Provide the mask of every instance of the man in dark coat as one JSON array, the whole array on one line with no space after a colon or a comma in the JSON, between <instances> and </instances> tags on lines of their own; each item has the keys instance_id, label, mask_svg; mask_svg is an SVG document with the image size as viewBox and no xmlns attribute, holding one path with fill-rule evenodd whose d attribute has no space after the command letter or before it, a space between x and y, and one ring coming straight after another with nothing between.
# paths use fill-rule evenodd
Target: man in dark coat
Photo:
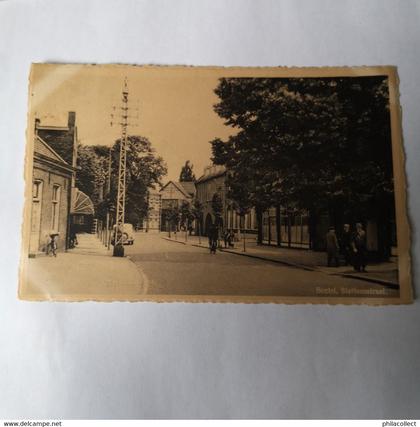
<instances>
[{"instance_id":1,"label":"man in dark coat","mask_svg":"<svg viewBox=\"0 0 420 427\"><path fill-rule=\"evenodd\" d=\"M354 255L354 270L359 271L366 272L366 248L367 250L366 234L361 223L356 223L356 230L353 236L352 244Z\"/></svg>"},{"instance_id":2,"label":"man in dark coat","mask_svg":"<svg viewBox=\"0 0 420 427\"><path fill-rule=\"evenodd\" d=\"M209 229L208 234L209 241L210 253L216 253L217 243L218 245L219 232L218 228L216 224L212 224Z\"/></svg>"},{"instance_id":3,"label":"man in dark coat","mask_svg":"<svg viewBox=\"0 0 420 427\"><path fill-rule=\"evenodd\" d=\"M327 258L328 263L328 267L331 267L334 261L335 267L339 267L339 246L337 238L334 227L330 227L328 232L326 235Z\"/></svg>"},{"instance_id":4,"label":"man in dark coat","mask_svg":"<svg viewBox=\"0 0 420 427\"><path fill-rule=\"evenodd\" d=\"M340 246L341 252L344 258L345 265L351 265L352 263L352 235L350 229L350 225L348 224L344 224L343 229L343 230L340 241Z\"/></svg>"}]
</instances>

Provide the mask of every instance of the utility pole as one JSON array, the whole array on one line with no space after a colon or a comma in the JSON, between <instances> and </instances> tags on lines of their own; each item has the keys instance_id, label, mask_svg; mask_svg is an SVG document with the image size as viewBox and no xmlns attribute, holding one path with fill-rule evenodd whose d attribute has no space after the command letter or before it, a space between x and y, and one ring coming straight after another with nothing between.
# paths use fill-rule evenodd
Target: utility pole
<instances>
[{"instance_id":1,"label":"utility pole","mask_svg":"<svg viewBox=\"0 0 420 427\"><path fill-rule=\"evenodd\" d=\"M112 152L112 144L109 148L108 169L107 181L106 194L107 201L108 207L107 205L106 220L106 246L109 251L110 247L110 208L109 203L110 203L111 181L111 174Z\"/></svg>"},{"instance_id":2,"label":"utility pole","mask_svg":"<svg viewBox=\"0 0 420 427\"><path fill-rule=\"evenodd\" d=\"M128 95L129 95L127 83L127 78L125 78L123 91L122 92L121 119L121 135L119 160L118 181L117 197L116 216L115 239L113 252L113 256L122 257L124 256L123 236L123 229L125 217L125 206L126 184L126 161L127 139L128 115Z\"/></svg>"}]
</instances>

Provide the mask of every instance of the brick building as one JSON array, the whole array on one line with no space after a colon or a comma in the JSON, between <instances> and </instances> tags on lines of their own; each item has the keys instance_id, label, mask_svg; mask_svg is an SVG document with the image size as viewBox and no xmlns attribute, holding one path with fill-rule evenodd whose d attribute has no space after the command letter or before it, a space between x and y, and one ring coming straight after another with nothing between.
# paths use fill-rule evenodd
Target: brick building
<instances>
[{"instance_id":1,"label":"brick building","mask_svg":"<svg viewBox=\"0 0 420 427\"><path fill-rule=\"evenodd\" d=\"M74 172L74 168L67 162L44 141L40 136L36 135L34 141L34 153L33 172L32 193L31 216L29 255L33 256L40 252L45 251L50 232L59 232L58 245L58 249L63 251L66 247L68 234L68 222L70 210L71 198L71 185Z\"/></svg>"},{"instance_id":2,"label":"brick building","mask_svg":"<svg viewBox=\"0 0 420 427\"><path fill-rule=\"evenodd\" d=\"M58 126L42 125L40 119L35 119L35 133L57 153L58 153L63 160L75 168L77 164L77 137L76 116L76 112L68 112L67 126ZM74 178L72 185L74 188Z\"/></svg>"},{"instance_id":3,"label":"brick building","mask_svg":"<svg viewBox=\"0 0 420 427\"><path fill-rule=\"evenodd\" d=\"M201 221L200 228L205 235L211 224L215 222L215 217L212 206L212 200L215 193L218 193L222 202L222 221L221 228L233 230L237 232L245 230L246 233L254 234L257 232L256 217L254 208L242 218L238 214L227 197L226 184L226 171L225 166L213 165L205 168L203 175L196 181L197 197L203 207L203 215Z\"/></svg>"},{"instance_id":4,"label":"brick building","mask_svg":"<svg viewBox=\"0 0 420 427\"><path fill-rule=\"evenodd\" d=\"M43 125L39 119L35 119L33 182L31 216L30 256L45 250L49 235L53 232L59 232L58 245L58 250L64 250L68 248L70 230L72 219L80 225L81 217L85 222L93 217L93 206L88 196L80 197L80 193L75 186L75 177L77 161L77 137L76 116L75 112L69 112L67 126L57 126Z\"/></svg>"}]
</instances>

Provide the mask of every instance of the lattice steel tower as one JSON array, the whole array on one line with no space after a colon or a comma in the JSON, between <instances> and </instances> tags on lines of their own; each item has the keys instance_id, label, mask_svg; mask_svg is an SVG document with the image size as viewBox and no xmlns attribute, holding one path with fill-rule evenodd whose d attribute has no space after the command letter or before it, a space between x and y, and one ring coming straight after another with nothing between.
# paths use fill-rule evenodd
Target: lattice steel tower
<instances>
[{"instance_id":1,"label":"lattice steel tower","mask_svg":"<svg viewBox=\"0 0 420 427\"><path fill-rule=\"evenodd\" d=\"M124 256L123 235L123 229L125 218L125 206L126 184L126 161L127 139L128 115L128 95L129 95L127 82L127 78L125 78L122 94L121 116L121 135L119 160L118 181L116 216L115 239L113 252L113 256Z\"/></svg>"}]
</instances>

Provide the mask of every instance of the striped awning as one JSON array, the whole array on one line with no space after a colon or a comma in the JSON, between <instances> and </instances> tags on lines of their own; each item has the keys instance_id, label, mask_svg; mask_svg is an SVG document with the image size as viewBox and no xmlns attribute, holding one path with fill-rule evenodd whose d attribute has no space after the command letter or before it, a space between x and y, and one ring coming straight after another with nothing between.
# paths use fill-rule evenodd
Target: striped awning
<instances>
[{"instance_id":1,"label":"striped awning","mask_svg":"<svg viewBox=\"0 0 420 427\"><path fill-rule=\"evenodd\" d=\"M72 192L71 214L79 214L94 215L94 207L92 202L90 198L84 193L77 188L72 188Z\"/></svg>"}]
</instances>

